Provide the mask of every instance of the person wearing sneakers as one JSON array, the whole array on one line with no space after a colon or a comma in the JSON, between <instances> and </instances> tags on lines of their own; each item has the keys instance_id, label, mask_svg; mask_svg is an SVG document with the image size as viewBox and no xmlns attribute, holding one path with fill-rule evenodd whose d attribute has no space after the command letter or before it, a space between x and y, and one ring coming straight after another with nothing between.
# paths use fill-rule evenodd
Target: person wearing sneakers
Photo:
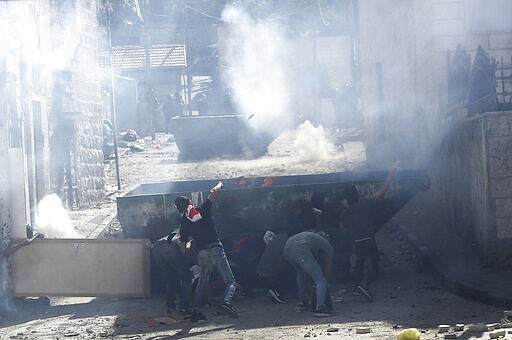
<instances>
[{"instance_id":1,"label":"person wearing sneakers","mask_svg":"<svg viewBox=\"0 0 512 340\"><path fill-rule=\"evenodd\" d=\"M326 304L328 288L328 279L330 279L331 269L333 257L333 248L327 239L322 236L318 233L311 231L304 231L292 236L287 240L283 250L284 257L295 269L298 272L296 278L298 293L300 299L299 308L304 309L309 305L308 296L308 290L306 284L309 278L314 282L316 293L316 305L314 315L316 317L325 317L333 315L332 311L326 308ZM320 262L324 263L324 271L321 267Z\"/></svg>"},{"instance_id":2,"label":"person wearing sneakers","mask_svg":"<svg viewBox=\"0 0 512 340\"><path fill-rule=\"evenodd\" d=\"M152 251L153 258L163 272L166 284L166 298L167 316L177 319L179 314L186 316L190 315L189 305L192 288L191 280L192 276L189 268L195 263L195 254L191 253L182 254L180 251L180 245L179 236L172 231L169 236L159 239L153 244ZM176 292L179 285L180 299L179 309L176 308ZM178 315L174 314L179 311Z\"/></svg>"},{"instance_id":3,"label":"person wearing sneakers","mask_svg":"<svg viewBox=\"0 0 512 340\"><path fill-rule=\"evenodd\" d=\"M379 259L380 255L375 238L376 233L388 219L389 215L389 211L393 211L394 205L392 200L384 200L383 197L394 177L396 173L399 162L395 162L383 186L370 198L359 201L359 195L356 187L351 184L345 187L343 195L346 201L346 209L340 214L340 228L347 232L352 242L353 252L355 256L355 263L353 272L353 276L355 284L354 290L354 294L359 295L363 295L368 301L373 302L373 296L367 286L378 276L379 268ZM368 268L365 273L365 267Z\"/></svg>"},{"instance_id":4,"label":"person wearing sneakers","mask_svg":"<svg viewBox=\"0 0 512 340\"><path fill-rule=\"evenodd\" d=\"M279 233L277 234L270 230L266 230L263 236L263 241L266 247L257 265L257 273L264 283L267 290L267 296L273 301L277 303L283 304L288 302L282 297L281 293L286 292L290 290L290 284L295 278L295 274L289 263L285 259L283 253L283 249L288 237L288 235L284 233Z\"/></svg>"},{"instance_id":5,"label":"person wearing sneakers","mask_svg":"<svg viewBox=\"0 0 512 340\"><path fill-rule=\"evenodd\" d=\"M192 247L192 242L197 250L197 260L201 271L194 298L194 308L192 312L191 320L194 321L206 320L204 314L200 312L199 308L203 302L203 298L208 281L209 274L216 269L224 281L225 287L224 301L219 308L224 312L234 318L238 317L237 312L232 308L231 304L236 288L236 282L224 251L222 243L220 242L214 221L211 216L211 209L212 203L217 193L222 188L222 184L220 181L215 187L211 189L208 198L203 202L201 206L196 208L188 197L180 196L175 199L175 205L182 216L180 220L180 249L183 254Z\"/></svg>"}]
</instances>

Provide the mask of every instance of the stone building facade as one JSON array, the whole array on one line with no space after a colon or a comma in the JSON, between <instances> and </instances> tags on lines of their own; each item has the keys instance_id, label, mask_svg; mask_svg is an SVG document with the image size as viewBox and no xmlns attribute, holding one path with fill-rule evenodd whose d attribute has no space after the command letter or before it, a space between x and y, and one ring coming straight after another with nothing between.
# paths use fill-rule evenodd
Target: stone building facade
<instances>
[{"instance_id":1,"label":"stone building facade","mask_svg":"<svg viewBox=\"0 0 512 340\"><path fill-rule=\"evenodd\" d=\"M46 195L56 193L69 208L86 208L102 202L104 198L104 175L102 145L102 101L100 87L100 73L97 63L98 40L97 11L97 1L81 0L68 0L64 1L43 0L39 1L0 1L0 27L3 33L0 37L0 162L4 167L0 179L0 250L8 246L14 238L26 238L26 225L33 225L37 204ZM4 301L9 289L8 270L8 261L2 258L0 272L0 294ZM5 307L7 302L3 301L0 306Z\"/></svg>"},{"instance_id":2,"label":"stone building facade","mask_svg":"<svg viewBox=\"0 0 512 340\"><path fill-rule=\"evenodd\" d=\"M54 49L58 49L69 44L69 38L72 39L66 62L68 66L55 72L53 77L52 110L54 115L50 119L54 134L51 134L50 147L59 148L63 147L62 152L69 159L56 159L51 169L52 191L60 193L70 208L86 208L102 201L104 197L104 179L102 146L103 142L102 131L102 104L100 82L101 73L97 63L97 57L99 30L96 21L97 6L95 2L75 0L67 2L69 7L59 12L53 9L54 16L50 32ZM53 6L58 7L64 5L55 2ZM64 139L68 143L59 143Z\"/></svg>"},{"instance_id":3,"label":"stone building facade","mask_svg":"<svg viewBox=\"0 0 512 340\"><path fill-rule=\"evenodd\" d=\"M399 159L405 167L427 168L432 180L432 187L426 195L425 207L432 207L433 213L442 215L446 223L476 246L485 262L496 263L511 255L512 231L510 202L512 194L507 185L512 174L509 124L512 111L507 111L511 96L505 89L510 86L511 76L508 64L512 61L512 23L506 13L511 14L512 5L509 1L499 0L490 2L461 0L453 1L424 0L412 1L379 0L370 2L359 1L360 25L359 54L360 58L359 83L366 126L368 163L379 164ZM500 81L492 92L476 101L472 97L473 89L484 86L485 80L494 81L497 75ZM480 60L485 60L489 69L496 68L496 75L479 71L478 66ZM463 62L456 65L456 56L465 54ZM504 110L499 113L486 111ZM465 85L458 88L457 83Z\"/></svg>"}]
</instances>

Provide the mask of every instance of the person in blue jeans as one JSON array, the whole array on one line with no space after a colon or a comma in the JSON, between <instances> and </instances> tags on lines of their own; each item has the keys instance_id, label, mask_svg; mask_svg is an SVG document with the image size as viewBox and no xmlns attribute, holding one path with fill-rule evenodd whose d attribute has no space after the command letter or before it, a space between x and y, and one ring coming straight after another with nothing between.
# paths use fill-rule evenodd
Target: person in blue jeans
<instances>
[{"instance_id":1,"label":"person in blue jeans","mask_svg":"<svg viewBox=\"0 0 512 340\"><path fill-rule=\"evenodd\" d=\"M298 293L300 299L299 308L306 308L309 304L307 283L310 278L314 282L316 293L316 304L314 316L321 317L331 316L332 312L326 306L328 287L328 280L330 276L333 257L333 248L327 239L316 232L310 231L304 231L292 236L287 240L283 250L284 258L298 271L296 276ZM323 270L319 262L325 265Z\"/></svg>"},{"instance_id":2,"label":"person in blue jeans","mask_svg":"<svg viewBox=\"0 0 512 340\"><path fill-rule=\"evenodd\" d=\"M183 255L180 251L179 235L172 233L168 236L160 239L153 244L152 255L158 265L162 270L164 274L166 282L166 299L167 315L176 318L174 313L178 311L184 315L191 314L190 310L191 288L191 273L189 268L194 264L195 260L191 254ZM179 309L176 308L176 293L179 286Z\"/></svg>"},{"instance_id":3,"label":"person in blue jeans","mask_svg":"<svg viewBox=\"0 0 512 340\"><path fill-rule=\"evenodd\" d=\"M191 321L205 320L206 318L199 309L203 303L203 299L209 276L215 268L222 278L226 287L223 302L220 306L221 310L233 318L238 318L238 314L232 307L231 303L236 290L236 282L224 251L223 246L219 239L215 223L211 216L211 209L212 203L217 193L222 188L222 184L220 181L215 187L211 189L208 198L204 201L202 205L196 208L188 197L180 196L175 199L175 205L182 216L180 220L180 250L183 254L193 245L197 250L198 265L201 269L201 273L194 297L194 308L192 312Z\"/></svg>"}]
</instances>

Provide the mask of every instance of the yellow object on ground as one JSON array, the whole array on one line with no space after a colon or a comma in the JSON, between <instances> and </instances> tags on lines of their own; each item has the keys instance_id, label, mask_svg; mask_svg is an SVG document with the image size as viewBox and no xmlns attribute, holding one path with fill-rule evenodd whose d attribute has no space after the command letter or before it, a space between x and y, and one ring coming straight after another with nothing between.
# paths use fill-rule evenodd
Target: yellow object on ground
<instances>
[{"instance_id":1,"label":"yellow object on ground","mask_svg":"<svg viewBox=\"0 0 512 340\"><path fill-rule=\"evenodd\" d=\"M413 328L409 328L411 329L406 329L401 332L400 333L397 338L397 340L420 340L420 333L417 329Z\"/></svg>"}]
</instances>

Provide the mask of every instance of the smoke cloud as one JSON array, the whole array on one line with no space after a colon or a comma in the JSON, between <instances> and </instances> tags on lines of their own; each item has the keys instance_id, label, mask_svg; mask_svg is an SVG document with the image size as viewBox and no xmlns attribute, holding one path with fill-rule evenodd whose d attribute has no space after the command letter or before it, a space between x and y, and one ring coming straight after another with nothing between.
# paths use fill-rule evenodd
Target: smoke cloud
<instances>
[{"instance_id":1,"label":"smoke cloud","mask_svg":"<svg viewBox=\"0 0 512 340\"><path fill-rule=\"evenodd\" d=\"M306 41L294 41L285 39L284 29L275 20L254 20L242 7L228 6L223 11L222 18L227 25L227 33L223 43L223 79L227 87L232 89L233 99L241 112L254 114L250 121L251 126L258 131L264 131L276 137L284 133L294 134L293 154L303 160L316 160L329 159L335 146L326 136L324 127L315 125L306 118L313 116L317 108L307 106L299 99L313 90L316 78L311 76L312 69L308 62L298 63L296 59L301 53L301 48L307 49L311 47ZM294 131L289 130L301 123L302 116L302 124Z\"/></svg>"},{"instance_id":2,"label":"smoke cloud","mask_svg":"<svg viewBox=\"0 0 512 340\"><path fill-rule=\"evenodd\" d=\"M281 29L275 22L254 21L243 8L228 6L223 11L222 18L229 26L230 31L229 37L225 43L225 64L223 78L228 88L232 88L234 100L241 112L255 114L251 121L252 126L258 129L270 129L273 133L283 129L281 124L288 124L290 120L286 115L290 110L290 89L289 79L286 69L286 53L285 43L281 38Z\"/></svg>"},{"instance_id":3,"label":"smoke cloud","mask_svg":"<svg viewBox=\"0 0 512 340\"><path fill-rule=\"evenodd\" d=\"M19 57L19 61L31 66L26 70L30 72L34 68L41 71L43 75L48 75L57 70L69 69L70 64L80 42L77 30L81 23L76 21L74 17L67 12L66 6L58 7L61 13L58 28L58 34L53 35L59 40L50 47L47 40L50 35L50 25L41 14L37 5L29 1L0 1L0 29L2 33L0 37L0 55L7 55L13 57Z\"/></svg>"},{"instance_id":4,"label":"smoke cloud","mask_svg":"<svg viewBox=\"0 0 512 340\"><path fill-rule=\"evenodd\" d=\"M309 121L304 121L295 131L295 139L292 150L297 157L303 160L326 160L332 157L335 147L333 143L327 138L323 127L321 126L316 127Z\"/></svg>"},{"instance_id":5,"label":"smoke cloud","mask_svg":"<svg viewBox=\"0 0 512 340\"><path fill-rule=\"evenodd\" d=\"M35 218L37 231L42 233L49 238L77 238L78 235L72 224L72 222L68 212L64 207L59 197L55 193L44 197L38 204L38 210Z\"/></svg>"}]
</instances>

